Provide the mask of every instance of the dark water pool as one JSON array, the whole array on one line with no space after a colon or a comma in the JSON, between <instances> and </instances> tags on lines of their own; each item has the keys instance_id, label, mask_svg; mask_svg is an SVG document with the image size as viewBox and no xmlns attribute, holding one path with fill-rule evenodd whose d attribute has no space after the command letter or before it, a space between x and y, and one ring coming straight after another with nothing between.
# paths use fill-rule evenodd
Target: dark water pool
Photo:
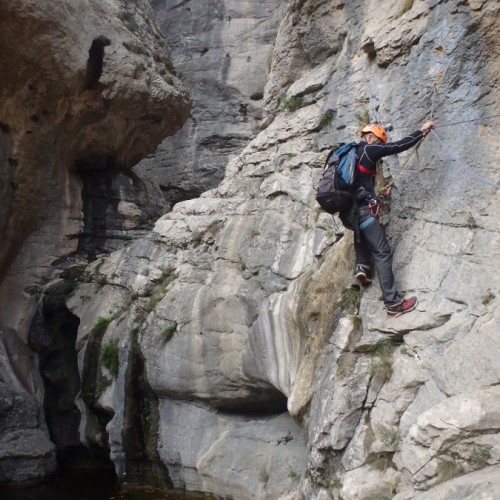
<instances>
[{"instance_id":1,"label":"dark water pool","mask_svg":"<svg viewBox=\"0 0 500 500\"><path fill-rule=\"evenodd\" d=\"M95 474L91 475L74 475L57 478L50 482L35 486L26 487L0 485L0 500L6 500L211 500L216 498L209 494L190 492L179 490L162 490L146 486L118 485L115 478L103 475Z\"/></svg>"}]
</instances>

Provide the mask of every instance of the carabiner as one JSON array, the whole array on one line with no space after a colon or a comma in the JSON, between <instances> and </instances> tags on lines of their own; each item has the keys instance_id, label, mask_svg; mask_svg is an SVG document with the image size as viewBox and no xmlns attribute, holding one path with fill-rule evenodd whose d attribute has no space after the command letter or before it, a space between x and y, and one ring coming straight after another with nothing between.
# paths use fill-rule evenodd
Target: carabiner
<instances>
[{"instance_id":1,"label":"carabiner","mask_svg":"<svg viewBox=\"0 0 500 500\"><path fill-rule=\"evenodd\" d=\"M369 207L371 216L375 217L378 216L380 205L378 201L374 199L371 199L369 203Z\"/></svg>"}]
</instances>

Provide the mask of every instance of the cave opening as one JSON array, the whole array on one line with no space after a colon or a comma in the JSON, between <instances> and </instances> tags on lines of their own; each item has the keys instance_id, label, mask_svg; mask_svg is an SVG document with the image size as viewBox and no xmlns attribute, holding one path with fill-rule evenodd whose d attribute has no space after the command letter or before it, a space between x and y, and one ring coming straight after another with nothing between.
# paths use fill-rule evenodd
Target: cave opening
<instances>
[{"instance_id":1,"label":"cave opening","mask_svg":"<svg viewBox=\"0 0 500 500\"><path fill-rule=\"evenodd\" d=\"M79 237L77 254L83 255L89 260L95 260L98 256L123 248L128 242L144 235L158 218L166 212L167 202L159 187L155 186L144 181L132 171L121 168L113 157L106 157L90 156L77 160L74 164L73 172L79 177L82 186L83 230Z\"/></svg>"},{"instance_id":2,"label":"cave opening","mask_svg":"<svg viewBox=\"0 0 500 500\"><path fill-rule=\"evenodd\" d=\"M114 249L111 241L118 236L122 236L122 224L118 214L118 204L120 200L113 192L113 181L119 172L112 157L96 157L83 160L78 160L75 164L75 170L82 183L83 231L80 237L77 252L83 254L90 260L95 260L99 254L107 253Z\"/></svg>"},{"instance_id":3,"label":"cave opening","mask_svg":"<svg viewBox=\"0 0 500 500\"><path fill-rule=\"evenodd\" d=\"M105 47L110 45L110 39L102 35L93 40L89 52L89 57L87 63L84 90L98 89L100 85L100 77L101 79L104 63L104 57Z\"/></svg>"},{"instance_id":4,"label":"cave opening","mask_svg":"<svg viewBox=\"0 0 500 500\"><path fill-rule=\"evenodd\" d=\"M129 389L125 394L124 417L123 431L122 433L125 456L124 468L128 482L140 484L146 484L160 488L172 488L173 484L167 468L160 459L158 450L157 437L159 433L159 402L158 397L148 383L146 361L140 349L138 331L133 331L126 374L126 385Z\"/></svg>"},{"instance_id":5,"label":"cave opening","mask_svg":"<svg viewBox=\"0 0 500 500\"><path fill-rule=\"evenodd\" d=\"M43 380L44 390L43 408L50 437L56 446L59 471L87 469L114 470L107 450L101 446L82 443L80 435L81 413L77 403L81 388L81 381L78 366L78 354L76 344L78 329L80 321L66 306L65 301L70 283L63 281L55 284L47 290L32 323L28 338L31 349L38 354L39 372Z\"/></svg>"}]
</instances>

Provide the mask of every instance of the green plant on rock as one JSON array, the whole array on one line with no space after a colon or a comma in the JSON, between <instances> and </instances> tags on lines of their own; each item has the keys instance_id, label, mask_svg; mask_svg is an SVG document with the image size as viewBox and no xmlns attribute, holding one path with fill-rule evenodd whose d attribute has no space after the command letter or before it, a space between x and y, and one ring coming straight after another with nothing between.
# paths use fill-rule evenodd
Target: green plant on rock
<instances>
[{"instance_id":1,"label":"green plant on rock","mask_svg":"<svg viewBox=\"0 0 500 500\"><path fill-rule=\"evenodd\" d=\"M372 382L376 380L382 382L389 380L393 372L393 352L399 347L400 343L393 341L382 341L371 346L367 353L372 357L370 365L370 374Z\"/></svg>"},{"instance_id":2,"label":"green plant on rock","mask_svg":"<svg viewBox=\"0 0 500 500\"><path fill-rule=\"evenodd\" d=\"M491 457L490 451L487 449L482 447L474 446L471 452L469 459L472 462L479 465L486 465L488 461Z\"/></svg>"},{"instance_id":3,"label":"green plant on rock","mask_svg":"<svg viewBox=\"0 0 500 500\"><path fill-rule=\"evenodd\" d=\"M256 237L260 235L260 232L255 228L251 228L248 230L248 234L250 238L252 238Z\"/></svg>"},{"instance_id":4,"label":"green plant on rock","mask_svg":"<svg viewBox=\"0 0 500 500\"><path fill-rule=\"evenodd\" d=\"M491 291L492 290L488 289L482 298L482 303L483 305L487 305L494 300L495 296Z\"/></svg>"},{"instance_id":5,"label":"green plant on rock","mask_svg":"<svg viewBox=\"0 0 500 500\"><path fill-rule=\"evenodd\" d=\"M84 272L81 276L79 280L82 282L86 283L90 283L94 281L94 277L91 273L87 272Z\"/></svg>"},{"instance_id":6,"label":"green plant on rock","mask_svg":"<svg viewBox=\"0 0 500 500\"><path fill-rule=\"evenodd\" d=\"M320 129L326 128L327 127L332 124L334 120L336 115L335 111L331 110L327 110L322 116L320 122Z\"/></svg>"},{"instance_id":7,"label":"green plant on rock","mask_svg":"<svg viewBox=\"0 0 500 500\"><path fill-rule=\"evenodd\" d=\"M237 262L236 262L242 271L246 270L246 264L241 253L238 253L237 258Z\"/></svg>"},{"instance_id":8,"label":"green plant on rock","mask_svg":"<svg viewBox=\"0 0 500 500\"><path fill-rule=\"evenodd\" d=\"M402 440L401 435L398 430L389 427L383 426L378 427L378 436L380 440L384 445L398 451Z\"/></svg>"},{"instance_id":9,"label":"green plant on rock","mask_svg":"<svg viewBox=\"0 0 500 500\"><path fill-rule=\"evenodd\" d=\"M38 299L42 294L42 290L40 286L36 285L32 286L30 286L25 288L24 291L33 297L37 298Z\"/></svg>"},{"instance_id":10,"label":"green plant on rock","mask_svg":"<svg viewBox=\"0 0 500 500\"><path fill-rule=\"evenodd\" d=\"M261 482L265 484L269 481L270 475L269 467L264 463L262 463L259 470L259 478Z\"/></svg>"},{"instance_id":11,"label":"green plant on rock","mask_svg":"<svg viewBox=\"0 0 500 500\"><path fill-rule=\"evenodd\" d=\"M392 466L393 462L391 457L387 455L377 457L369 462L368 463L369 466L378 471L384 473L388 468Z\"/></svg>"},{"instance_id":12,"label":"green plant on rock","mask_svg":"<svg viewBox=\"0 0 500 500\"><path fill-rule=\"evenodd\" d=\"M360 330L362 325L362 317L358 315L353 315L351 318L352 323L355 330Z\"/></svg>"},{"instance_id":13,"label":"green plant on rock","mask_svg":"<svg viewBox=\"0 0 500 500\"><path fill-rule=\"evenodd\" d=\"M462 465L458 463L452 459L438 458L437 471L437 480L438 484L444 482L453 478L463 473L464 471Z\"/></svg>"},{"instance_id":14,"label":"green plant on rock","mask_svg":"<svg viewBox=\"0 0 500 500\"><path fill-rule=\"evenodd\" d=\"M119 359L118 340L111 340L102 347L101 358L101 362L104 367L114 376L118 376L119 366Z\"/></svg>"},{"instance_id":15,"label":"green plant on rock","mask_svg":"<svg viewBox=\"0 0 500 500\"><path fill-rule=\"evenodd\" d=\"M358 308L361 296L361 292L359 288L360 287L352 286L347 288L342 291L342 302L344 307L357 309Z\"/></svg>"},{"instance_id":16,"label":"green plant on rock","mask_svg":"<svg viewBox=\"0 0 500 500\"><path fill-rule=\"evenodd\" d=\"M354 114L357 120L360 124L368 124L370 121L370 115L368 110L364 109L356 112Z\"/></svg>"},{"instance_id":17,"label":"green plant on rock","mask_svg":"<svg viewBox=\"0 0 500 500\"><path fill-rule=\"evenodd\" d=\"M370 375L373 382L376 378L379 381L384 382L390 379L392 375L393 371L392 361L392 357L385 356L383 357L377 357L372 359L370 365Z\"/></svg>"},{"instance_id":18,"label":"green plant on rock","mask_svg":"<svg viewBox=\"0 0 500 500\"><path fill-rule=\"evenodd\" d=\"M288 475L291 480L299 482L298 481L300 480L300 474L298 474L289 464L289 471Z\"/></svg>"},{"instance_id":19,"label":"green plant on rock","mask_svg":"<svg viewBox=\"0 0 500 500\"><path fill-rule=\"evenodd\" d=\"M321 207L316 207L315 210L314 216L314 220L315 224L317 223L320 216L323 210Z\"/></svg>"},{"instance_id":20,"label":"green plant on rock","mask_svg":"<svg viewBox=\"0 0 500 500\"><path fill-rule=\"evenodd\" d=\"M111 385L112 380L105 377L103 377L98 380L97 380L95 385L94 392L94 396L95 400L98 400L102 394L109 385Z\"/></svg>"},{"instance_id":21,"label":"green plant on rock","mask_svg":"<svg viewBox=\"0 0 500 500\"><path fill-rule=\"evenodd\" d=\"M339 478L335 478L333 479L332 479L329 485L329 488L330 492L334 492L333 491L342 489L343 485L341 480Z\"/></svg>"},{"instance_id":22,"label":"green plant on rock","mask_svg":"<svg viewBox=\"0 0 500 500\"><path fill-rule=\"evenodd\" d=\"M279 102L279 106L281 109L286 110L292 112L296 110L301 106L302 102L302 98L298 97L293 97L289 98L280 98Z\"/></svg>"},{"instance_id":23,"label":"green plant on rock","mask_svg":"<svg viewBox=\"0 0 500 500\"><path fill-rule=\"evenodd\" d=\"M96 336L100 336L104 334L112 320L112 318L104 317L98 317L95 324L94 325L91 330L91 335Z\"/></svg>"},{"instance_id":24,"label":"green plant on rock","mask_svg":"<svg viewBox=\"0 0 500 500\"><path fill-rule=\"evenodd\" d=\"M178 327L178 323L175 321L171 321L162 331L160 335L161 340L165 342L166 342L170 341Z\"/></svg>"},{"instance_id":25,"label":"green plant on rock","mask_svg":"<svg viewBox=\"0 0 500 500\"><path fill-rule=\"evenodd\" d=\"M160 301L162 297L160 293L154 293L150 298L147 305L146 306L146 311L149 313L155 310L157 305Z\"/></svg>"}]
</instances>

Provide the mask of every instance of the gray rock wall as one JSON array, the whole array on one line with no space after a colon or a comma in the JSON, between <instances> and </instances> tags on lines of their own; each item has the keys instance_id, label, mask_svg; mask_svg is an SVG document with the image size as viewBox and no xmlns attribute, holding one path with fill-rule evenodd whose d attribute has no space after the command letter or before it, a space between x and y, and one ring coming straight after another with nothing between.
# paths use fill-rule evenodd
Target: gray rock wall
<instances>
[{"instance_id":1,"label":"gray rock wall","mask_svg":"<svg viewBox=\"0 0 500 500\"><path fill-rule=\"evenodd\" d=\"M473 178L432 134L415 153L386 160L382 174L395 182L390 210L384 217L395 252L395 268L399 289L419 295L419 308L410 315L390 320L385 317L377 283L363 293L359 307L350 287L353 261L351 233L340 238L335 221L318 211L313 196L328 145L355 137L363 119L376 116L396 127L390 138L397 139L432 116L441 124L495 114L497 95L493 73L498 64L492 44L499 28L490 20L499 12L494 2L447 3L387 2L384 10L375 5L338 2L292 1L280 27L264 98L266 117L260 133L227 166L223 183L195 200L180 203L158 222L149 238L110 257L99 269L111 284L138 296L133 309L118 311L108 338L124 339L120 324L132 321L139 330L151 387L160 399L160 455L177 482L240 498L325 498L366 499L378 496L419 497L419 492L449 480L450 490L438 487L444 498L453 498L453 476L463 485L470 472L497 464L494 392L499 374L494 360L497 286L485 277L497 258L496 189ZM224 435L225 461L233 460L231 470L246 469L245 478L228 474L226 464L206 468L221 451L221 444L209 421L223 416L226 424L259 432L246 420L253 404L257 411L283 411L282 396L287 398L287 412L281 416L299 422L308 444L303 448L285 448L300 441L291 426L287 446L271 448L277 464L303 457L291 474L295 482L281 481L278 495L265 471L256 478L254 464L238 460L242 446L252 456L255 443L243 445L237 434L220 425L217 432ZM480 121L436 129L437 136L479 174L497 183L495 121ZM270 419L267 429L279 438L279 427ZM171 438L170 430L185 437L182 444ZM481 152L481 162L472 151L470 145ZM288 450L285 457L277 457L276 450ZM495 491L495 478L485 490ZM265 444L256 448L265 455Z\"/></svg>"},{"instance_id":2,"label":"gray rock wall","mask_svg":"<svg viewBox=\"0 0 500 500\"><path fill-rule=\"evenodd\" d=\"M196 197L208 189L214 187L222 180L225 167L229 159L239 153L257 133L261 122L264 88L270 67L277 30L286 8L286 2L282 0L247 1L227 0L194 1L156 0L152 4L161 27L168 39L172 52L172 58L181 79L189 89L193 102L191 114L183 129L174 136L165 139L154 154L138 164L133 170L141 175L159 182L167 199L172 204L178 201Z\"/></svg>"},{"instance_id":3,"label":"gray rock wall","mask_svg":"<svg viewBox=\"0 0 500 500\"><path fill-rule=\"evenodd\" d=\"M387 0L381 3L298 0L291 1L280 25L264 96L262 130L227 164L223 181L198 199L181 202L159 220L148 236L91 264L65 303L79 321L76 345L84 388L76 403L81 412L80 438L109 449L119 475L125 481L129 443L122 432L129 424L130 370L133 349L139 349L144 360L145 384L155 395L140 424L153 446L147 457L162 460L173 483L227 497L276 499L456 498L457 490L467 498L494 498L498 487L499 437L497 338L499 289L490 272L498 267L498 190L466 172L463 161L478 174L498 185L498 119L444 126L452 122L497 114L498 6L495 1L434 2ZM356 138L362 121L376 116L395 125L390 139L398 139L432 116L441 127L421 144L417 154L407 153L386 160L381 176L395 183L389 211L383 217L395 252L395 270L399 289L419 296L418 310L395 320L385 317L377 281L359 297L352 287L353 253L351 233L342 234L337 220L319 211L313 195L329 145ZM114 364L101 358L112 345Z\"/></svg>"},{"instance_id":4,"label":"gray rock wall","mask_svg":"<svg viewBox=\"0 0 500 500\"><path fill-rule=\"evenodd\" d=\"M80 237L89 227L84 219L89 196L82 194L81 169L85 166L87 177L97 177L104 171L121 169L122 185L109 195L116 234L105 233L104 239L115 239L114 245L102 243L98 252L123 246L126 230L130 229L129 238L141 233L151 212L157 217L162 211L149 208L142 211L125 179L132 180L124 171L152 151L163 138L179 129L189 114L190 102L187 92L174 73L165 39L154 22L150 5L147 1L126 2L107 0L96 2L56 2L7 1L0 4L0 192L2 199L0 210L0 328L3 350L2 363L9 378L1 377L0 397L6 402L1 411L3 445L0 452L1 480L44 476L55 468L54 447L48 439L42 408L44 389L38 367L38 358L30 345L29 333L43 288L58 271L50 267L77 251ZM136 179L144 197L161 197L153 187ZM45 344L57 343L48 337ZM14 378L16 385L6 386Z\"/></svg>"}]
</instances>

